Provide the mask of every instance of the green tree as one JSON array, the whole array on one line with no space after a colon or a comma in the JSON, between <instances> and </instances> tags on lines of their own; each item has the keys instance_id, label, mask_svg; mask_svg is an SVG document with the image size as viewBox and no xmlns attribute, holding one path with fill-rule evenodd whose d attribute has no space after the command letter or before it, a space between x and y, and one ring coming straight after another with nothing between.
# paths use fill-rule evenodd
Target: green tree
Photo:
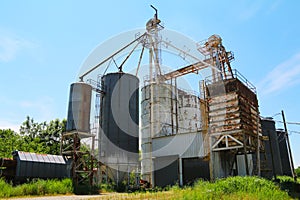
<instances>
[{"instance_id":1,"label":"green tree","mask_svg":"<svg viewBox=\"0 0 300 200\"><path fill-rule=\"evenodd\" d=\"M28 116L27 115L26 121L21 125L20 129L20 133L23 138L24 142L23 146L22 147L22 151L51 154L59 154L60 152L60 139L61 135L65 130L66 124L66 120L61 121L58 119L53 120L48 123L46 122L38 123Z\"/></svg>"},{"instance_id":2,"label":"green tree","mask_svg":"<svg viewBox=\"0 0 300 200\"><path fill-rule=\"evenodd\" d=\"M8 158L12 157L12 152L15 150L21 149L23 143L23 139L22 138L19 134L10 129L0 129L0 157L4 158Z\"/></svg>"},{"instance_id":3,"label":"green tree","mask_svg":"<svg viewBox=\"0 0 300 200\"><path fill-rule=\"evenodd\" d=\"M299 179L300 177L300 165L299 167L295 169L296 174Z\"/></svg>"}]
</instances>

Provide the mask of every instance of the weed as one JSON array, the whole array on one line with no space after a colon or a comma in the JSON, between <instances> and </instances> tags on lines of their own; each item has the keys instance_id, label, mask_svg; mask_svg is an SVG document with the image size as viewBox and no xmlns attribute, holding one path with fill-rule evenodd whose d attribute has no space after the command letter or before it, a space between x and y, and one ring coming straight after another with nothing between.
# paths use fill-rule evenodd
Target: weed
<instances>
[{"instance_id":1,"label":"weed","mask_svg":"<svg viewBox=\"0 0 300 200\"><path fill-rule=\"evenodd\" d=\"M4 180L0 179L0 198L3 197L24 196L31 195L35 195L56 194L62 194L73 193L73 187L72 182L70 179L56 180L44 180L36 179L29 183L27 183L13 187L12 184L6 183Z\"/></svg>"}]
</instances>

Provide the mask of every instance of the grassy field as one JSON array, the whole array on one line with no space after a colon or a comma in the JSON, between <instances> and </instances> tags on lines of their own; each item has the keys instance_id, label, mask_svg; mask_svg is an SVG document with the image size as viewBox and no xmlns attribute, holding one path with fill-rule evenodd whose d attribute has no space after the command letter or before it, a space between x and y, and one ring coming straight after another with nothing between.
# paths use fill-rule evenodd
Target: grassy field
<instances>
[{"instance_id":1,"label":"grassy field","mask_svg":"<svg viewBox=\"0 0 300 200\"><path fill-rule=\"evenodd\" d=\"M265 199L269 200L274 199L292 199L286 191L280 190L280 187L273 182L265 179L254 177L229 177L229 178L217 180L214 184L206 181L199 181L192 187L180 188L177 186L171 187L168 191L154 192L146 192L142 193L140 192L129 194L118 194L110 195L106 197L101 197L101 199L229 199L256 199Z\"/></svg>"},{"instance_id":2,"label":"grassy field","mask_svg":"<svg viewBox=\"0 0 300 200\"><path fill-rule=\"evenodd\" d=\"M229 178L217 180L213 183L200 180L194 184L194 186L182 188L175 186L163 189L156 188L148 191L141 191L133 193L112 193L91 199L250 199L248 200L255 199L285 199L300 198L300 184L294 182L292 178L288 177L281 177L276 181L272 181L256 177L229 177ZM74 191L72 183L70 179L65 179L61 181L53 180L37 180L30 183L13 187L12 185L6 183L2 180L0 180L0 198L7 197L35 195L41 196L55 194L70 194ZM98 187L98 191L103 191L108 190L111 192L111 188Z\"/></svg>"},{"instance_id":3,"label":"grassy field","mask_svg":"<svg viewBox=\"0 0 300 200\"><path fill-rule=\"evenodd\" d=\"M16 186L12 186L12 185L5 182L4 180L0 179L0 198L14 197L18 196L39 195L37 196L56 194L69 194L73 193L73 187L71 179L65 179L60 181L58 180L35 180L29 183L24 184Z\"/></svg>"}]
</instances>

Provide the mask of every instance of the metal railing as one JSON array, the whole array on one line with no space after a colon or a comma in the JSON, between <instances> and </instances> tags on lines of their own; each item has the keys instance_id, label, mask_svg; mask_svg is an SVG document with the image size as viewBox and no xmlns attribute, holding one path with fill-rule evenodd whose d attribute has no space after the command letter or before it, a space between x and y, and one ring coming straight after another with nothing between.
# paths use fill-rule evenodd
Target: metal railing
<instances>
[{"instance_id":1,"label":"metal railing","mask_svg":"<svg viewBox=\"0 0 300 200\"><path fill-rule=\"evenodd\" d=\"M256 94L256 87L244 76L238 71L238 70L234 69L232 71L233 78L232 76L233 79L237 79L241 81L246 87ZM223 80L221 75L221 73L217 74L219 75L218 78L212 78L215 76L211 75L205 78L205 83L208 84L212 84L213 82L217 82ZM230 74L230 72L226 71L226 75ZM229 80L232 78L228 78L225 80Z\"/></svg>"}]
</instances>

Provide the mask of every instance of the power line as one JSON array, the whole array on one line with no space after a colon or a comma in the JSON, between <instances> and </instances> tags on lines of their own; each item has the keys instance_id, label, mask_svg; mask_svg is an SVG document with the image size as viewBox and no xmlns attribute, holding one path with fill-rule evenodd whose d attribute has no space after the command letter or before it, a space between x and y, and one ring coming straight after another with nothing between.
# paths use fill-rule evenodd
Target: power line
<instances>
[{"instance_id":1,"label":"power line","mask_svg":"<svg viewBox=\"0 0 300 200\"><path fill-rule=\"evenodd\" d=\"M300 134L300 131L297 131L289 130L290 133L293 133Z\"/></svg>"},{"instance_id":2,"label":"power line","mask_svg":"<svg viewBox=\"0 0 300 200\"><path fill-rule=\"evenodd\" d=\"M300 125L300 122L286 122L286 124ZM274 122L285 123L282 121L276 121Z\"/></svg>"}]
</instances>

